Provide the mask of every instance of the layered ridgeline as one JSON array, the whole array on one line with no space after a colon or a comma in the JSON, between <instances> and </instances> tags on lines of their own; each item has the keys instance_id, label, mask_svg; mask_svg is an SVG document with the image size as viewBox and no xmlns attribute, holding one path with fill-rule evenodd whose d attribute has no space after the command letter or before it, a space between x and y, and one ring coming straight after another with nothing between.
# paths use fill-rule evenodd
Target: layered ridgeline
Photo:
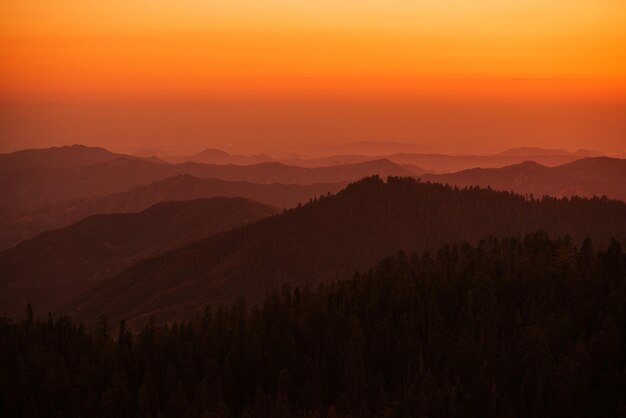
<instances>
[{"instance_id":1,"label":"layered ridgeline","mask_svg":"<svg viewBox=\"0 0 626 418\"><path fill-rule=\"evenodd\" d=\"M387 160L380 160L328 167L309 168L290 166L275 162L271 162L248 165L221 165L194 163L171 164L128 158L118 158L94 165L74 167L54 167L38 166L23 168L5 168L0 165L0 211L10 216L17 216L36 209L70 200L122 192L179 174L187 174L203 178L215 178L227 181L243 181L266 184L276 183L289 184L305 184L330 183L352 181L375 174L385 176L392 175L407 176L423 174L424 171L413 171Z\"/></svg>"},{"instance_id":2,"label":"layered ridgeline","mask_svg":"<svg viewBox=\"0 0 626 418\"><path fill-rule=\"evenodd\" d=\"M275 160L267 155L262 154L250 155L251 156L245 155L231 154L222 150L209 148L193 155L179 156L164 156L163 158L168 161L175 163L186 162L196 162L208 164L219 164L223 165L227 164L246 165L261 163L275 161Z\"/></svg>"},{"instance_id":3,"label":"layered ridgeline","mask_svg":"<svg viewBox=\"0 0 626 418\"><path fill-rule=\"evenodd\" d=\"M486 240L477 245L446 246L428 256L402 254L384 260L367 273L317 289L284 288L256 307L241 302L224 309L209 309L193 322L165 327L146 326L138 335L131 332L102 318L91 334L66 318L35 321L30 317L15 323L0 319L0 416L39 416L50 410L61 416L115 417L119 416L244 417L434 417L617 417L624 412L626 364L626 309L626 256L616 242L597 254L590 242L550 241L543 233L519 239Z\"/></svg>"},{"instance_id":4,"label":"layered ridgeline","mask_svg":"<svg viewBox=\"0 0 626 418\"><path fill-rule=\"evenodd\" d=\"M545 166L556 166L571 162L579 159L594 156L584 151L573 153L556 150L547 150L527 148L510 150L497 155L458 155L403 153L382 154L377 158L384 158L406 167L417 166L423 171L439 173L446 173L475 168L498 168L521 163L525 161L532 161ZM314 158L292 158L280 159L283 163L291 165L308 166L313 167L318 166L344 164L351 164L370 160L374 157L355 154L345 154Z\"/></svg>"},{"instance_id":5,"label":"layered ridgeline","mask_svg":"<svg viewBox=\"0 0 626 418\"><path fill-rule=\"evenodd\" d=\"M69 146L64 146L40 149L27 149L4 154L0 154L0 170L12 170L42 168L68 168L83 167L107 162L120 158L143 160L158 162L159 161L156 157L147 158L123 154L115 153L99 147L90 147L76 144Z\"/></svg>"},{"instance_id":6,"label":"layered ridgeline","mask_svg":"<svg viewBox=\"0 0 626 418\"><path fill-rule=\"evenodd\" d=\"M205 199L176 202L163 202L137 214L120 214L96 215L64 228L43 233L9 250L0 253L0 311L14 315L23 311L25 304L32 303L44 311L61 309L76 296L137 261L190 243L211 234L245 224L276 213L276 208L242 198L216 197Z\"/></svg>"},{"instance_id":7,"label":"layered ridgeline","mask_svg":"<svg viewBox=\"0 0 626 418\"><path fill-rule=\"evenodd\" d=\"M479 167L502 167L527 161L533 161L543 165L556 166L582 158L597 156L594 152L586 150L571 152L560 149L547 149L532 147L515 148L491 155L455 155L424 153L425 147L413 144L361 141L337 146L305 147L301 150L304 155L275 158L261 154L248 156L232 154L216 149L207 149L197 154L184 156L171 156L158 151L146 151L141 155L149 156L155 154L164 160L174 163L189 162L196 162L210 164L226 164L247 165L273 161L303 167L316 167L351 164L374 160L387 159L408 168L419 167L419 171L450 172Z\"/></svg>"},{"instance_id":8,"label":"layered ridgeline","mask_svg":"<svg viewBox=\"0 0 626 418\"><path fill-rule=\"evenodd\" d=\"M70 311L79 318L93 320L104 312L117 319L122 318L140 322L152 316L158 321L184 317L198 312L207 304L229 303L242 295L254 300L282 283L289 282L295 285L314 285L369 268L374 261L399 250L412 251L432 251L446 243L467 240L473 243L485 236L505 236L545 230L552 236L570 235L578 241L588 237L605 244L611 237L626 238L626 203L601 199L527 199L518 195L475 188L460 190L440 185L423 183L407 178L389 178L387 183L375 176L350 185L343 191L245 227L199 241L191 245L138 263L91 290L72 304Z\"/></svg>"},{"instance_id":9,"label":"layered ridgeline","mask_svg":"<svg viewBox=\"0 0 626 418\"><path fill-rule=\"evenodd\" d=\"M71 200L3 220L0 216L0 251L9 248L41 232L66 226L90 215L112 213L132 213L141 211L159 202L174 200L187 200L217 196L242 197L281 208L289 208L318 196L336 192L344 188L347 183L322 183L307 185L285 184L261 184L245 182L232 182L209 178L199 178L186 174L180 174L123 192L108 195Z\"/></svg>"},{"instance_id":10,"label":"layered ridgeline","mask_svg":"<svg viewBox=\"0 0 626 418\"><path fill-rule=\"evenodd\" d=\"M498 190L512 191L522 194L532 194L536 196L542 196L547 195L560 197L569 196L579 196L588 197L605 195L609 197L626 201L626 159L602 157L582 159L555 167L549 167L530 161L519 164L501 168L475 168L455 173L438 175L432 174L427 174L420 176L424 180L445 183L462 187L473 186L491 187Z\"/></svg>"}]
</instances>

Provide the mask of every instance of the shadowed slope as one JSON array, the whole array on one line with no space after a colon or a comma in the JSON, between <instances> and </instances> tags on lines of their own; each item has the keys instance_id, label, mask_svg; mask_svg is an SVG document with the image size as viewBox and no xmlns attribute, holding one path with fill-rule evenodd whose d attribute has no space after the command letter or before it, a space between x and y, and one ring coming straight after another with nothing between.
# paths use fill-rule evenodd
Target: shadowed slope
<instances>
[{"instance_id":1,"label":"shadowed slope","mask_svg":"<svg viewBox=\"0 0 626 418\"><path fill-rule=\"evenodd\" d=\"M12 218L5 216L0 224L0 250L8 248L43 231L63 227L94 214L139 212L161 201L176 200L186 200L219 196L242 197L281 208L293 207L299 203L305 203L313 197L336 192L345 187L346 182L305 185L259 184L244 182L231 182L210 178L206 179L194 177L188 174L181 174L124 192L98 197L87 198L69 201Z\"/></svg>"},{"instance_id":2,"label":"shadowed slope","mask_svg":"<svg viewBox=\"0 0 626 418\"><path fill-rule=\"evenodd\" d=\"M246 199L217 197L183 202L163 202L137 214L117 214L92 216L65 228L43 233L11 249L0 254L0 303L2 310L14 314L21 312L30 301L40 307L43 311L59 309L73 297L134 262L189 243L214 233L257 220L275 213L278 209Z\"/></svg>"}]
</instances>

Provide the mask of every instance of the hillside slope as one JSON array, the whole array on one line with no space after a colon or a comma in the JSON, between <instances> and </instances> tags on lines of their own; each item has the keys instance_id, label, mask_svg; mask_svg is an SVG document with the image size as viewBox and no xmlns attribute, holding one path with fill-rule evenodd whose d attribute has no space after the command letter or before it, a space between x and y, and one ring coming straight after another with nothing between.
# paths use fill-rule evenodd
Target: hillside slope
<instances>
[{"instance_id":1,"label":"hillside slope","mask_svg":"<svg viewBox=\"0 0 626 418\"><path fill-rule=\"evenodd\" d=\"M348 183L325 183L308 185L260 184L244 182L232 182L209 178L199 178L186 174L181 174L122 192L103 196L78 199L54 205L18 216L0 218L0 251L11 247L44 231L63 227L95 214L139 212L159 202L172 200L176 201L221 196L246 198L281 208L289 208L301 203L305 203L312 198L341 190Z\"/></svg>"},{"instance_id":2,"label":"hillside slope","mask_svg":"<svg viewBox=\"0 0 626 418\"><path fill-rule=\"evenodd\" d=\"M180 202L163 202L137 214L122 214L96 215L64 228L43 233L11 249L0 254L0 309L13 315L22 311L28 302L41 306L42 311L59 309L73 297L95 285L105 278L142 259L189 243L215 233L277 213L277 209L260 203L240 198L229 198L217 197Z\"/></svg>"},{"instance_id":3,"label":"hillside slope","mask_svg":"<svg viewBox=\"0 0 626 418\"><path fill-rule=\"evenodd\" d=\"M284 282L300 285L313 285L368 268L374 261L399 250L412 251L433 250L447 242L474 241L487 236L507 236L543 230L554 236L568 234L576 239L591 237L598 242L607 242L611 236L626 237L626 203L597 199L559 200L555 199L529 200L514 194L479 189L457 190L439 185L422 183L409 179L390 178L386 183L375 176L350 185L339 193L245 227L199 241L193 244L138 263L84 295L72 305L72 312L80 318L93 319L105 311L114 317L141 321L152 315L161 320L183 317L196 312L205 305L231 302L239 296L255 299Z\"/></svg>"},{"instance_id":4,"label":"hillside slope","mask_svg":"<svg viewBox=\"0 0 626 418\"><path fill-rule=\"evenodd\" d=\"M242 166L236 165L215 165L195 163L165 164L126 158L120 158L102 163L85 167L63 168L51 168L39 167L9 170L0 170L0 209L12 216L20 215L47 205L51 205L74 199L118 193L179 174L190 174L196 177L207 178L215 178L227 181L242 181L267 184L275 183L290 184L303 184L330 183L352 181L371 175L386 175L413 176L413 171L387 160L369 161L361 163L327 167L307 168L291 166L273 162Z\"/></svg>"}]
</instances>

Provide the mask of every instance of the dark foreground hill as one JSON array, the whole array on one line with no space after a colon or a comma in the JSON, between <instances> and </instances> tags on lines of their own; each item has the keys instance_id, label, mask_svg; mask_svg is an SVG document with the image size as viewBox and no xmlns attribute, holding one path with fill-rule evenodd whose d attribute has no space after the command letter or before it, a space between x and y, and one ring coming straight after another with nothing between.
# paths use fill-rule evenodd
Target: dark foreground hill
<instances>
[{"instance_id":1,"label":"dark foreground hill","mask_svg":"<svg viewBox=\"0 0 626 418\"><path fill-rule=\"evenodd\" d=\"M574 196L591 197L605 195L612 198L626 200L626 160L606 157L595 157L582 159L555 167L548 167L532 162L527 162L502 168L476 168L455 173L438 175L430 174L423 175L422 179L436 182L445 183L462 187L473 186L491 187L498 190L512 191L522 194L532 194L536 196L548 195L557 197Z\"/></svg>"},{"instance_id":2,"label":"dark foreground hill","mask_svg":"<svg viewBox=\"0 0 626 418\"><path fill-rule=\"evenodd\" d=\"M0 218L0 251L12 247L23 240L28 239L41 232L66 226L86 217L97 214L139 212L159 202L174 200L179 201L218 196L243 197L281 208L295 207L298 203L305 203L312 198L341 190L348 183L323 183L307 185L263 184L244 182L232 182L209 178L197 178L185 173L157 181L145 186L139 186L127 191L98 197L91 197L73 200L30 212L19 216Z\"/></svg>"},{"instance_id":3,"label":"dark foreground hill","mask_svg":"<svg viewBox=\"0 0 626 418\"><path fill-rule=\"evenodd\" d=\"M240 198L216 198L177 202L163 202L137 214L122 214L96 215L64 228L43 233L7 251L0 253L0 311L14 315L23 311L25 305L29 302L41 307L43 311L60 309L74 297L97 284L102 280L139 260L173 249L205 237L210 234L248 223L276 213L277 209L260 203Z\"/></svg>"},{"instance_id":4,"label":"dark foreground hill","mask_svg":"<svg viewBox=\"0 0 626 418\"><path fill-rule=\"evenodd\" d=\"M554 236L570 235L578 241L590 236L599 242L607 242L613 236L626 238L626 203L602 199L553 199L531 200L509 193L478 189L457 190L440 185L421 183L409 178L391 178L386 182L374 176L350 185L343 191L254 224L202 240L186 247L140 262L85 294L73 304L71 310L77 317L92 320L105 311L114 317L142 321L153 315L158 320L168 320L196 313L206 304L227 303L242 295L254 300L282 283L289 282L295 285L313 285L371 267L373 261L399 250L412 251L432 251L445 243L466 240L474 242L485 236L505 236L543 230Z\"/></svg>"},{"instance_id":5,"label":"dark foreground hill","mask_svg":"<svg viewBox=\"0 0 626 418\"><path fill-rule=\"evenodd\" d=\"M617 241L598 254L587 240L579 246L566 239L551 241L542 233L520 239L487 240L477 245L446 246L429 256L401 254L384 260L368 273L315 289L284 288L255 307L240 302L224 309L208 309L193 322L164 327L147 326L137 335L102 318L91 334L66 318L35 321L30 317L15 323L0 319L0 416L43 416L52 410L59 416L112 417L240 417L279 418L382 417L485 418L508 417L622 417L626 398L626 309L626 256Z\"/></svg>"}]
</instances>

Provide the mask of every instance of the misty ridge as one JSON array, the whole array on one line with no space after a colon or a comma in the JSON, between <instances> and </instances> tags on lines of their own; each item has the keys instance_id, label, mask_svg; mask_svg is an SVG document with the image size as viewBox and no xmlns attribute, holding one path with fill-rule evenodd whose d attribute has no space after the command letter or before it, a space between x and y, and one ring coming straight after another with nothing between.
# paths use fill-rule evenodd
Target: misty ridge
<instances>
[{"instance_id":1,"label":"misty ridge","mask_svg":"<svg viewBox=\"0 0 626 418\"><path fill-rule=\"evenodd\" d=\"M558 216L550 213L554 206L590 208L580 197L594 198L600 212L620 205L605 198L626 200L626 161L581 150L574 153L556 149L516 148L492 155L472 156L409 153L419 148L397 143L361 143L316 149L317 156L293 156L278 160L263 154L249 156L232 154L213 148L188 156L119 154L100 148L77 145L0 154L0 193L3 197L0 213L0 249L6 274L2 284L30 281L30 285L5 298L16 301L5 311L20 312L20 304L33 296L38 286L50 294L71 288L64 296L81 294L84 290L113 280L113 276L137 262L214 234L218 229L208 230L199 216L204 211L218 217L225 215L200 204L208 198L239 197L280 209L297 208L307 214L320 198L335 194L337 200L360 184L371 184L364 195L376 195L379 190L367 176L415 179L413 196L432 196L430 210L415 204L408 195L398 200L393 192L378 199L372 198L354 213L341 213L342 207L310 215L311 219L290 227L295 233L293 242L280 244L282 222L270 227L259 249L250 249L254 254L270 249L264 260L279 259L260 268L253 292L235 283L251 275L254 269L235 259L230 266L211 265L203 275L216 268L216 282L244 289L221 299L222 290L212 291L198 301L184 300L182 304L229 302L238 295L257 296L284 281L331 280L352 270L365 268L393 250L433 250L446 243L547 230L556 236L569 235L581 239L593 235L607 241L610 231L621 233L622 218L605 217L602 225L613 225L603 233L599 226L580 229L592 216L590 211L577 222L565 212ZM497 206L468 209L473 203L458 200L476 186L521 194L517 218L500 214ZM294 251L304 244L303 255L320 248L314 241L328 243L316 266L286 267L303 256L285 256L285 251ZM116 218L95 216L103 214L136 214L119 219L127 235L111 236L108 244L102 235ZM344 230L340 235L309 237L306 232L315 224L315 232ZM151 242L169 225L172 238L160 237L163 241L158 248ZM445 223L434 226L435 213L444 213L454 205L459 208L443 217ZM159 219L159 226L148 231L140 229L146 219ZM410 237L385 238L397 228L411 231ZM395 202L396 213L374 209L384 202ZM179 210L164 211L159 202L178 202ZM475 164L473 168L442 174L447 168ZM359 254L370 239L382 245ZM532 221L532 209L542 207L545 214ZM174 271L175 286L180 288L186 279ZM124 252L131 234L140 243ZM224 231L247 221L243 219L224 224ZM52 300L42 300L43 306L67 307ZM242 270L238 280L220 278ZM447 190L452 193L445 198L433 190ZM61 281L56 291L54 285L50 273ZM382 189L398 187L395 179ZM568 204L554 198L574 197ZM78 284L70 286L63 282L68 277ZM437 183L463 189L438 188ZM255 242L251 236L241 239L249 244ZM364 155L349 154L360 147ZM503 226L498 227L496 219L503 216ZM491 195L486 191L481 199L486 202ZM429 214L421 220L418 214L425 210ZM179 218L190 218L183 228ZM191 260L189 273L198 269ZM294 216L288 210L280 219ZM27 267L34 257L40 262ZM346 226L361 218L363 223ZM430 237L419 242L419 235Z\"/></svg>"},{"instance_id":2,"label":"misty ridge","mask_svg":"<svg viewBox=\"0 0 626 418\"><path fill-rule=\"evenodd\" d=\"M66 416L315 416L541 416L536 411L549 411L551 416L587 415L591 410L616 415L626 403L625 312L620 306L626 287L626 160L582 150L575 152L527 147L489 155L428 154L396 144L354 143L277 158L265 154L241 155L211 148L190 156L161 153L122 154L80 145L21 151L0 155L0 323L1 349L0 412L22 417L29 408L51 408ZM10 387L10 379L20 380L20 387Z\"/></svg>"},{"instance_id":3,"label":"misty ridge","mask_svg":"<svg viewBox=\"0 0 626 418\"><path fill-rule=\"evenodd\" d=\"M590 237L603 241L624 236L621 203L606 198L626 200L626 160L593 155L592 151L568 151L521 147L490 156L455 156L403 153L376 155L373 151L384 151L385 143L356 143L317 152L350 151L359 146L372 155L341 155L289 158L290 163L307 161L300 167L264 155L244 156L211 149L193 155L178 157L121 154L81 145L22 151L0 155L0 194L4 197L0 221L0 258L4 313L19 314L27 303L37 301L40 309L78 313L91 321L103 312L128 320L156 317L163 321L186 318L208 303L230 303L242 295L254 300L286 281L306 285L337 279L356 270L365 269L379 259L396 251L432 251L447 243L478 240L490 236L510 236L545 230L553 236ZM245 229L227 230L290 208L278 218ZM480 161L485 166L444 174L436 174L452 164L471 164ZM222 197L252 199L232 202L229 209L217 205ZM437 170L425 170L407 161L431 164L442 163ZM406 151L403 144L389 144L391 150ZM143 306L138 301L149 296L150 303ZM167 288L167 301L158 301ZM523 197L489 190L520 193ZM136 293L125 295L126 287Z\"/></svg>"},{"instance_id":4,"label":"misty ridge","mask_svg":"<svg viewBox=\"0 0 626 418\"><path fill-rule=\"evenodd\" d=\"M0 208L0 249L5 249L46 230L66 226L87 216L99 213L136 212L162 200L182 200L215 196L241 196L282 208L288 208L319 195L337 192L349 182L371 175L416 177L424 180L462 186L476 185L538 196L606 196L619 199L626 199L624 184L624 160L604 157L589 157L590 151L571 152L528 148L513 149L493 156L449 156L438 154L414 154L400 153L381 156L358 156L338 155L327 157L272 160L267 156L244 157L217 150L207 150L195 155L175 158L173 162L165 161L172 156L144 157L113 153L103 149L75 145L41 150L26 150L0 156L0 191L4 201ZM471 167L471 169L449 174L434 174L452 168ZM546 165L528 163L532 158ZM490 171L472 167L497 168ZM376 143L374 150L381 150L381 144Z\"/></svg>"}]
</instances>

